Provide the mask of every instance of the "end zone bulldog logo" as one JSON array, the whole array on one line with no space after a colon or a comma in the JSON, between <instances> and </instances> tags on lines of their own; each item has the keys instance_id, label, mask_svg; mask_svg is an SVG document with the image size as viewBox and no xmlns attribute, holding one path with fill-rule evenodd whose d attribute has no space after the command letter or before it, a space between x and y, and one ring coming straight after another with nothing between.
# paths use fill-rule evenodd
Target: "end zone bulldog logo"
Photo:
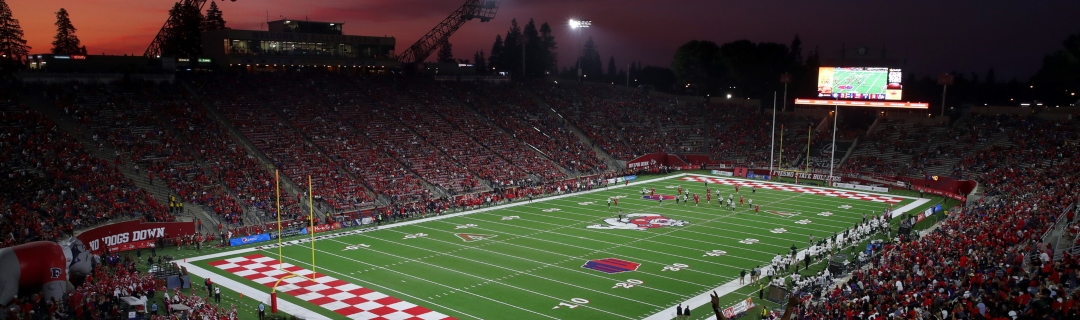
<instances>
[{"instance_id":1,"label":"end zone bulldog logo","mask_svg":"<svg viewBox=\"0 0 1080 320\"><path fill-rule=\"evenodd\" d=\"M671 219L659 214L645 213L629 214L623 219L613 218L604 219L604 223L586 226L587 228L598 229L612 229L635 230L645 230L655 228L670 226L683 226L688 222L681 220Z\"/></svg>"}]
</instances>

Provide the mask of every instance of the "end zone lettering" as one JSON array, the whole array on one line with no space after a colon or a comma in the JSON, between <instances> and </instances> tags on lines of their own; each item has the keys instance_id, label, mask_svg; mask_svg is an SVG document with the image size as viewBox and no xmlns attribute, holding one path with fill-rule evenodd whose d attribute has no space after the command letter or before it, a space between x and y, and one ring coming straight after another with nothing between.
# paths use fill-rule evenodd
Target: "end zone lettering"
<instances>
[{"instance_id":1,"label":"end zone lettering","mask_svg":"<svg viewBox=\"0 0 1080 320\"><path fill-rule=\"evenodd\" d=\"M826 181L829 180L829 176L824 174L816 174L802 173L798 173L797 176L800 179L805 179ZM796 177L796 173L789 171L774 171L773 174L774 176L785 177ZM831 181L837 182L841 181L841 176L833 176Z\"/></svg>"}]
</instances>

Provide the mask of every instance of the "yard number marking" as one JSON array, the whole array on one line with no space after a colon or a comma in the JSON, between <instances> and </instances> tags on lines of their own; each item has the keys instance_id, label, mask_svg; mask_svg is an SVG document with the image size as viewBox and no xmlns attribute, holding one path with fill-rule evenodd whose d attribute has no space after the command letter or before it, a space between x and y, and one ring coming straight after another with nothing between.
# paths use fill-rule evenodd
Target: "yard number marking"
<instances>
[{"instance_id":1,"label":"yard number marking","mask_svg":"<svg viewBox=\"0 0 1080 320\"><path fill-rule=\"evenodd\" d=\"M621 282L616 283L612 288L624 288L628 289L634 287L634 286L643 284L643 281L632 279L628 279L627 281Z\"/></svg>"},{"instance_id":2,"label":"yard number marking","mask_svg":"<svg viewBox=\"0 0 1080 320\"><path fill-rule=\"evenodd\" d=\"M559 304L552 308L553 309L558 309L561 307L567 307L573 309L585 304L588 304L590 301L586 299L580 298L571 298L570 303L564 302L560 302Z\"/></svg>"}]
</instances>

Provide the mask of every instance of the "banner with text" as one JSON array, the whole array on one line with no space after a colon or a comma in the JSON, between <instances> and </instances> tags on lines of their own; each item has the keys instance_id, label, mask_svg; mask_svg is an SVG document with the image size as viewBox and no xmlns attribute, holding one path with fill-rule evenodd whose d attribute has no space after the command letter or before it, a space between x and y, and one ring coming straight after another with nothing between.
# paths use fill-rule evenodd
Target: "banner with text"
<instances>
[{"instance_id":1,"label":"banner with text","mask_svg":"<svg viewBox=\"0 0 1080 320\"><path fill-rule=\"evenodd\" d=\"M230 246L237 246L255 243L259 242L270 241L271 239L270 234L257 234L259 235L254 235L230 239Z\"/></svg>"},{"instance_id":2,"label":"banner with text","mask_svg":"<svg viewBox=\"0 0 1080 320\"><path fill-rule=\"evenodd\" d=\"M106 247L122 246L131 242L154 240L168 236L173 237L180 235L195 234L195 224L191 222L166 222L144 223L138 220L132 220L102 226L88 230L75 237L81 241L95 254L103 253Z\"/></svg>"},{"instance_id":3,"label":"banner with text","mask_svg":"<svg viewBox=\"0 0 1080 320\"><path fill-rule=\"evenodd\" d=\"M155 240L144 240L142 241L135 241L113 246L109 246L109 251L113 253L149 248L155 247Z\"/></svg>"},{"instance_id":4,"label":"banner with text","mask_svg":"<svg viewBox=\"0 0 1080 320\"><path fill-rule=\"evenodd\" d=\"M725 309L723 311L724 316L729 319L736 317L738 315L746 313L749 310L755 307L755 305L752 300L753 299L748 297L745 300L741 301L733 306Z\"/></svg>"},{"instance_id":5,"label":"banner with text","mask_svg":"<svg viewBox=\"0 0 1080 320\"><path fill-rule=\"evenodd\" d=\"M951 192L944 191L936 189L928 188L916 185L912 185L912 189L917 191L945 197L960 201L966 201L966 196L959 194Z\"/></svg>"},{"instance_id":6,"label":"banner with text","mask_svg":"<svg viewBox=\"0 0 1080 320\"><path fill-rule=\"evenodd\" d=\"M334 230L341 229L341 223L334 222L336 223L318 225L314 226L314 231L312 232L310 227L305 227L302 232L303 234L316 233Z\"/></svg>"},{"instance_id":7,"label":"banner with text","mask_svg":"<svg viewBox=\"0 0 1080 320\"><path fill-rule=\"evenodd\" d=\"M734 176L733 172L729 171L712 170L711 173L715 175L723 176L732 177Z\"/></svg>"},{"instance_id":8,"label":"banner with text","mask_svg":"<svg viewBox=\"0 0 1080 320\"><path fill-rule=\"evenodd\" d=\"M800 173L797 173L792 171L773 171L772 175L775 176L793 178L803 179L818 180L824 181L829 180L829 176L826 174ZM841 177L833 175L832 180L833 182L837 182L841 181Z\"/></svg>"}]
</instances>

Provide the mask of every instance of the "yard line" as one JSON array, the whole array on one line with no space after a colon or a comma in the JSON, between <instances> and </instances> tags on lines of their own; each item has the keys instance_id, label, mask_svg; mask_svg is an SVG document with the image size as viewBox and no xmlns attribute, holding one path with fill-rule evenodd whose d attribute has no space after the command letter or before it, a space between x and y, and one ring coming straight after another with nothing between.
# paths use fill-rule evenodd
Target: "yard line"
<instances>
[{"instance_id":1,"label":"yard line","mask_svg":"<svg viewBox=\"0 0 1080 320\"><path fill-rule=\"evenodd\" d=\"M369 287L377 287L388 292L392 292L401 296L408 297L423 302L427 305L434 305L472 318L481 319L481 318L439 304L429 300L414 296L404 292L396 290L392 288L368 281L364 280L360 278L343 273L330 269L322 268L320 272L332 273L344 277L352 279ZM310 263L291 257L285 256L284 258L293 260L299 263L310 267ZM439 284L432 281L409 275L405 275L432 283ZM272 250L268 249L256 250L259 251L263 251L271 254L276 253ZM499 301L491 300L497 302Z\"/></svg>"},{"instance_id":2,"label":"yard line","mask_svg":"<svg viewBox=\"0 0 1080 320\"><path fill-rule=\"evenodd\" d=\"M552 296L522 288L496 280L488 279L484 277L453 269L433 264L417 259L400 256L370 248L364 250L380 253L384 255L414 262L475 278L483 280L487 282L496 283L509 287L517 289L537 295L543 296L555 299L563 300ZM655 306L655 305L640 301L604 292L578 286L547 278L535 275L525 272L461 257L453 256L453 257L498 268L512 271L517 273L535 277L549 281L566 285L589 291L591 291L635 302L646 305ZM624 318L631 318L626 316L586 305L581 305L588 308ZM330 239L332 241L348 245L348 243ZM359 260L348 258L344 258L347 259L359 262ZM330 253L324 250L316 250L328 253ZM385 267L382 267L384 269L391 270Z\"/></svg>"},{"instance_id":3,"label":"yard line","mask_svg":"<svg viewBox=\"0 0 1080 320\"><path fill-rule=\"evenodd\" d=\"M604 235L617 236L636 240L641 238L623 234L615 233L610 233L599 230L587 229L580 230L576 230L603 234ZM676 244L649 239L644 241L663 244L668 246L694 250L702 250L704 249L687 247L677 244ZM469 219L493 223L506 225L534 230L539 230L513 225L505 224L498 222L469 217ZM755 262L760 260L733 255L729 255L729 257L738 258ZM579 221L579 223L592 223L594 222L583 221ZM721 245L727 247L736 248L736 247L729 245ZM565 234L552 232L555 234L573 236ZM756 233L750 235L757 236L762 236ZM601 240L596 240L594 241L609 243ZM731 238L727 239L740 240L742 239ZM681 228L691 227L689 226L685 226ZM585 237L592 240L594 238ZM555 228L559 230L563 228ZM738 248L742 250L746 248ZM749 251L756 251L754 250L748 250Z\"/></svg>"},{"instance_id":4,"label":"yard line","mask_svg":"<svg viewBox=\"0 0 1080 320\"><path fill-rule=\"evenodd\" d=\"M785 203L779 204L774 203L769 205L772 205L784 206L784 208L805 208L809 210L801 210L806 215L821 213L812 211L825 210L840 210L838 209L823 209L822 206L815 206ZM845 220L856 221L861 221L861 216L849 216L852 215L857 215L857 213L850 213L838 212L833 215L837 218L844 218ZM727 211L730 207L719 205L708 205L704 206L694 206L708 210L714 209ZM754 213L752 209L741 205L736 208L744 211ZM683 207L681 205L673 205L662 207L672 210L680 210L676 208ZM840 223L846 223L833 218L820 217L825 220ZM630 206L649 206L647 205L630 202L625 203ZM854 207L848 211L862 210ZM780 218L762 215L764 217L778 219ZM875 214L879 214L883 212L875 210ZM700 213L702 212L689 211L689 212ZM773 208L765 208L767 210ZM684 207L690 207L689 205Z\"/></svg>"},{"instance_id":5,"label":"yard line","mask_svg":"<svg viewBox=\"0 0 1080 320\"><path fill-rule=\"evenodd\" d=\"M536 277L544 280L598 293L639 303L644 305L657 306L646 302L616 295L609 293L564 282L533 274L527 271L518 270L485 262L459 256L447 253L443 253L442 255L469 261L474 263L486 265L497 268L511 271L520 274ZM474 275L461 271L459 271L432 264L417 259L405 257L383 252L375 249L367 248L368 251L379 252L391 256L443 269L448 270L478 278L488 280L480 276ZM400 243L396 243L426 251L437 252L429 249L426 249ZM347 245L350 244L334 239L329 240ZM390 240L380 239L381 240L391 242Z\"/></svg>"},{"instance_id":6,"label":"yard line","mask_svg":"<svg viewBox=\"0 0 1080 320\"><path fill-rule=\"evenodd\" d=\"M529 312L549 318L558 319L558 318L531 310L523 308L507 303L471 292L467 290L443 284L416 276L405 273L385 267L346 257L320 249L316 249L316 251L347 260L371 266L377 269L381 269L437 285L448 288L452 291L465 293L521 310ZM310 266L310 264L295 258L285 257L304 265ZM536 294L526 289L519 288L505 284L499 283L506 286ZM367 282L353 276L343 275L344 276L355 279L359 281ZM542 296L554 299L560 302L564 300L540 294ZM262 250L272 253L272 250Z\"/></svg>"},{"instance_id":7,"label":"yard line","mask_svg":"<svg viewBox=\"0 0 1080 320\"><path fill-rule=\"evenodd\" d=\"M533 251L537 251L555 255L581 259L585 256L578 256L535 248L507 242L503 240L486 239L492 243L498 243L523 248ZM476 246L469 246L458 243L431 238L425 238L428 239L438 241L466 248L479 250L512 257L528 261L532 261L534 260L527 259L504 253L495 251L481 249ZM700 284L675 278L673 278L638 270L641 272L649 275L676 281L686 282L692 284ZM456 234L458 231L429 228L429 229L442 231L446 233ZM367 234L359 234L362 236L377 238L369 233ZM394 231L403 234L408 234L408 232L398 231ZM561 226L560 228L572 227L570 226ZM544 263L539 261L535 261L536 263ZM653 262L659 264L664 265L663 263ZM724 276L715 275L719 278ZM581 248L587 250L592 250L594 249L589 249ZM756 262L757 260L750 260Z\"/></svg>"},{"instance_id":8,"label":"yard line","mask_svg":"<svg viewBox=\"0 0 1080 320\"><path fill-rule=\"evenodd\" d=\"M609 233L599 230L595 230L586 228L585 231L596 233L600 233L606 235L613 235L613 233ZM473 217L462 217L468 219L479 220L491 223L507 225L499 222L495 222L491 221L483 220ZM713 236L728 239L738 241L743 239L736 238L716 235ZM536 231L540 231L542 230L519 226L509 225L512 226ZM581 238L581 237L554 232L550 232L553 234L564 235L564 236L575 237ZM591 240L607 243L612 243L601 240L589 238ZM615 234L616 235L637 239L639 238L623 235ZM782 248L787 248L782 246L763 243L763 244L775 246ZM755 233L750 235L762 237L763 235ZM745 249L751 251L762 252L756 250L750 249ZM663 243L665 244L674 246L678 247L678 245ZM680 238L672 235L667 235L671 237ZM652 240L645 240L647 241L656 242L658 241ZM764 235L764 237L769 237L768 235ZM585 215L591 217L591 215ZM596 217L593 217L594 220Z\"/></svg>"},{"instance_id":9,"label":"yard line","mask_svg":"<svg viewBox=\"0 0 1080 320\"><path fill-rule=\"evenodd\" d=\"M683 209L675 209L668 207L664 207L665 209L669 209L673 211L700 214L709 216L713 216L716 214L705 213L690 211ZM745 220L747 219L740 218L747 215L744 213L737 213L729 216L734 219ZM766 217L772 219L782 219L778 221L788 222L789 223L793 223L794 221L787 219L771 217ZM753 227L737 224L733 224L738 226L754 228L765 230L769 230L771 229L757 227ZM788 224L771 224L774 225L783 227L788 226ZM735 230L726 230L728 231L742 233L746 234L748 233ZM580 210L586 210L597 211L599 210L593 209L580 208ZM816 231L825 232L831 232L826 230L811 229ZM758 216L765 217L764 215L756 215L752 214L749 216ZM838 228L842 226L834 226L834 228ZM697 221L693 223L698 224ZM633 213L638 213L636 212L630 212ZM757 235L756 233L752 235Z\"/></svg>"},{"instance_id":10,"label":"yard line","mask_svg":"<svg viewBox=\"0 0 1080 320\"><path fill-rule=\"evenodd\" d=\"M622 280L570 268L540 261L520 257L504 253L461 244L425 236L424 239L441 242L466 249L472 249L491 253L531 262L541 264L547 266L587 275L612 281L618 282ZM473 260L448 253L410 245L386 239L379 238L369 235L365 236L383 241L431 252L435 252L441 255L457 257L461 259L473 261ZM642 285L637 286L646 288L664 293L682 297L684 295ZM514 270L520 273L526 273L526 272ZM396 231L403 234L406 232ZM337 242L345 243L340 241Z\"/></svg>"},{"instance_id":11,"label":"yard line","mask_svg":"<svg viewBox=\"0 0 1080 320\"><path fill-rule=\"evenodd\" d=\"M626 246L626 244L615 244L611 247L602 249L593 249L565 243L561 242L508 233L489 229L477 228L478 229L488 230L492 232L496 232L520 238L546 242L572 247L597 253L601 252L614 254L610 250L621 247ZM628 247L630 248L648 252L676 257L682 259L692 260L724 267L739 268L734 266L683 256L670 253L637 247ZM634 256L624 255L637 260L645 261L662 265L669 265L666 263L656 262ZM721 278L732 278L729 276L723 276L699 271L699 272ZM417 226L428 229L445 232L444 230L421 226ZM642 240L637 240L626 243L628 244L634 242Z\"/></svg>"},{"instance_id":12,"label":"yard line","mask_svg":"<svg viewBox=\"0 0 1080 320\"><path fill-rule=\"evenodd\" d=\"M617 245L618 243L611 242L593 238L548 231L520 226L509 225L497 222L484 220L480 220L485 222L510 226L530 230L537 231L537 233L546 233L587 240L606 244ZM635 238L630 242L643 241L658 243L669 246L677 247L694 250L702 250L698 248L690 248L658 241L651 239L662 236L667 236L674 237L669 234L673 232L669 232L664 234L659 234L653 237L645 238ZM587 231L609 235L605 233L599 230L585 229ZM773 254L750 249L744 249L747 250L771 255ZM650 251L652 250L634 247L636 249ZM741 239L725 237L725 238L732 239L737 241ZM469 217L465 217L469 219L479 220L479 219ZM729 266L731 265L719 264L725 266ZM700 260L703 262L708 262L705 260ZM786 248L782 246L776 246L779 247ZM499 231L491 230L497 232Z\"/></svg>"},{"instance_id":13,"label":"yard line","mask_svg":"<svg viewBox=\"0 0 1080 320\"><path fill-rule=\"evenodd\" d=\"M504 240L490 240L490 241L499 243L547 253L559 255L576 258L583 258L585 255L578 256L555 252L545 250L537 248L507 242L506 240L514 239L522 236L517 236L512 238L507 238ZM556 242L552 242L555 243L590 251L590 254L601 253L608 252L605 250L592 249ZM698 270L694 270L692 271L721 278L729 278L731 277L713 274ZM662 265L668 265L667 263L657 262L649 260L632 257L636 260ZM671 278L673 280L695 284L700 284L695 282L689 282L681 279ZM454 233L456 232L431 228L427 228L430 229L440 231L447 233ZM654 275L659 277L668 278L668 277L663 276L641 271L642 272L650 275ZM551 241L540 239L534 239L537 240L551 242Z\"/></svg>"}]
</instances>

